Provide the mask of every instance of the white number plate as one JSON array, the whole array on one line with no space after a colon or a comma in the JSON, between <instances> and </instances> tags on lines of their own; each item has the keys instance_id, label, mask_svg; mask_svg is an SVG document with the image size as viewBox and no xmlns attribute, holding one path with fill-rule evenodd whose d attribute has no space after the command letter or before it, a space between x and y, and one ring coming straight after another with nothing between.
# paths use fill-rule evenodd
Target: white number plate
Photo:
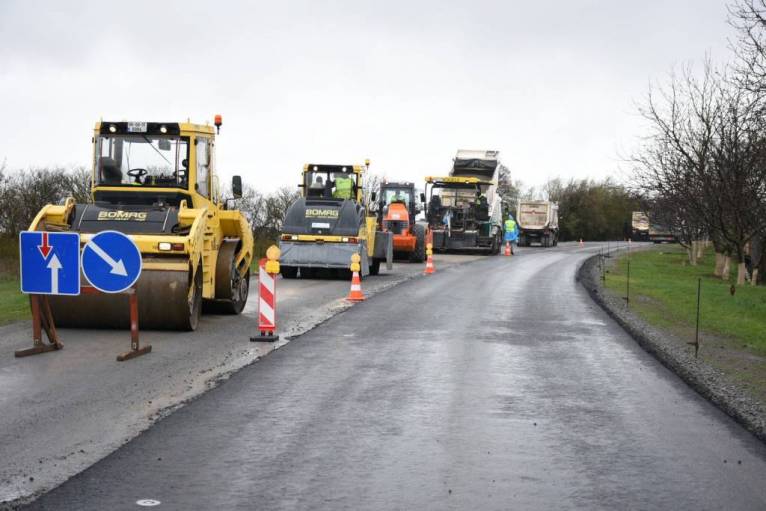
<instances>
[{"instance_id":1,"label":"white number plate","mask_svg":"<svg viewBox=\"0 0 766 511\"><path fill-rule=\"evenodd\" d=\"M128 133L146 133L147 129L147 122L128 122Z\"/></svg>"},{"instance_id":2,"label":"white number plate","mask_svg":"<svg viewBox=\"0 0 766 511\"><path fill-rule=\"evenodd\" d=\"M330 224L328 223L321 223L315 222L313 223L312 224L312 228L319 229L328 229L330 228Z\"/></svg>"}]
</instances>

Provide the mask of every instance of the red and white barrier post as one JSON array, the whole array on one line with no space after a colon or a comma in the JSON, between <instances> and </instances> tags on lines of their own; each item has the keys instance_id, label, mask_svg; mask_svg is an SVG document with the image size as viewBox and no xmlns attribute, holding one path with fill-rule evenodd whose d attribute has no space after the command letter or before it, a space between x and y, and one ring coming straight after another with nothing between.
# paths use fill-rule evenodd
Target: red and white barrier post
<instances>
[{"instance_id":1,"label":"red and white barrier post","mask_svg":"<svg viewBox=\"0 0 766 511\"><path fill-rule=\"evenodd\" d=\"M249 339L254 342L259 341L271 342L279 340L279 336L275 333L276 329L276 278L280 271L279 263L278 259L280 254L279 248L273 245L266 252L267 257L259 260L259 303L258 310L260 335L254 336Z\"/></svg>"}]
</instances>

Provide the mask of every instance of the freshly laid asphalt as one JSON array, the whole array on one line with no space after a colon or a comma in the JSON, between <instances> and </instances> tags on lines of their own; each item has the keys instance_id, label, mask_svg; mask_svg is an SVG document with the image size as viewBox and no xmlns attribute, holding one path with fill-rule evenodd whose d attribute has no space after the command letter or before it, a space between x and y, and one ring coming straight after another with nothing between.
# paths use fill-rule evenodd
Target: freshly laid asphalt
<instances>
[{"instance_id":1,"label":"freshly laid asphalt","mask_svg":"<svg viewBox=\"0 0 766 511\"><path fill-rule=\"evenodd\" d=\"M234 372L287 343L290 337L303 333L348 307L344 299L349 291L349 281L320 279L279 280L277 285L279 342L249 342L249 337L257 332L257 295L254 287L243 315L238 316L204 315L196 332L140 331L140 342L153 345L152 353L124 362L116 362L116 355L129 349L130 335L126 330L88 330L62 329L58 332L65 345L64 350L23 358L14 358L14 350L31 347L31 325L28 320L0 327L0 509L25 501L55 487L109 454L181 404L201 394ZM380 276L364 279L367 293L377 293L423 272L424 264L396 263L392 271L382 269ZM448 267L480 258L476 255L438 255L439 266Z\"/></svg>"},{"instance_id":2,"label":"freshly laid asphalt","mask_svg":"<svg viewBox=\"0 0 766 511\"><path fill-rule=\"evenodd\" d=\"M33 503L28 509L139 509L138 502L156 504L158 509L751 509L766 509L766 447L649 356L593 303L575 279L576 267L595 250L571 245L548 249L527 248L512 258L491 257L467 265L438 269L436 275L407 281L343 312L254 364L161 421L123 447Z\"/></svg>"}]
</instances>

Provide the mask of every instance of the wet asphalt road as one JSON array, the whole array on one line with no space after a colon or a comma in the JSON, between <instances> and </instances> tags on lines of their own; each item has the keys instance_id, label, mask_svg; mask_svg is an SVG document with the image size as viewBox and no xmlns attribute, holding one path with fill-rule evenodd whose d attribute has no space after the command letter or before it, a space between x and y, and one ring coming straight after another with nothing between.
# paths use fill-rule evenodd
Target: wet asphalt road
<instances>
[{"instance_id":1,"label":"wet asphalt road","mask_svg":"<svg viewBox=\"0 0 766 511\"><path fill-rule=\"evenodd\" d=\"M139 509L138 499L156 499L162 509L766 509L766 447L686 386L641 349L590 300L573 275L590 250L571 246L554 249L526 249L513 258L493 257L402 284L344 312L297 339L165 419L105 459L32 504L31 509Z\"/></svg>"}]
</instances>

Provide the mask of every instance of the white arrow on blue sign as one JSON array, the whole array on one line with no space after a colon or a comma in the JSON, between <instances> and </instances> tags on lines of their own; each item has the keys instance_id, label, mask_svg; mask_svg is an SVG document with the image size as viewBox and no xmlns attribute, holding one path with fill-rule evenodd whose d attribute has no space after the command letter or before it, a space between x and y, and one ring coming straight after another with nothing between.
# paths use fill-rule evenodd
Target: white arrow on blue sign
<instances>
[{"instance_id":1,"label":"white arrow on blue sign","mask_svg":"<svg viewBox=\"0 0 766 511\"><path fill-rule=\"evenodd\" d=\"M24 231L19 234L20 249L21 292L28 294L80 295L80 237L78 233Z\"/></svg>"},{"instance_id":2,"label":"white arrow on blue sign","mask_svg":"<svg viewBox=\"0 0 766 511\"><path fill-rule=\"evenodd\" d=\"M95 235L86 243L82 253L82 266L84 275L93 287L105 293L119 293L133 286L138 279L142 269L142 260L140 251L134 242L126 235L117 231L102 231Z\"/></svg>"}]
</instances>

